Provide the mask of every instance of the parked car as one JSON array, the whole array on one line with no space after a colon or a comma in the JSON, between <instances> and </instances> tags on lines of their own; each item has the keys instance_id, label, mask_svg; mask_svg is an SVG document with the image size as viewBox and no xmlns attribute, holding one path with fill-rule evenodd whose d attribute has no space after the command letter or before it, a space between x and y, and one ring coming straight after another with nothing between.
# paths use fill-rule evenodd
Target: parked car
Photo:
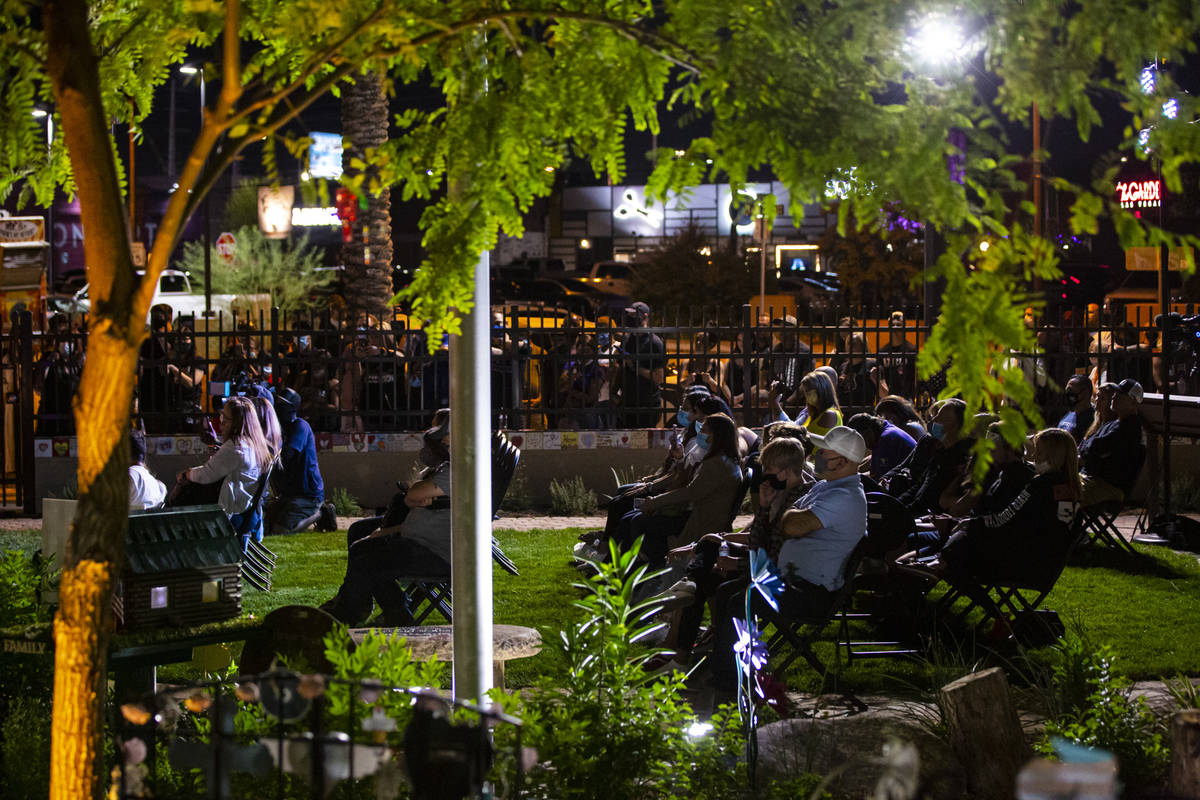
<instances>
[{"instance_id":1,"label":"parked car","mask_svg":"<svg viewBox=\"0 0 1200 800\"><path fill-rule=\"evenodd\" d=\"M631 297L632 287L635 270L633 265L627 262L607 261L596 262L585 280L589 282L598 290L606 294L624 297Z\"/></svg>"}]
</instances>

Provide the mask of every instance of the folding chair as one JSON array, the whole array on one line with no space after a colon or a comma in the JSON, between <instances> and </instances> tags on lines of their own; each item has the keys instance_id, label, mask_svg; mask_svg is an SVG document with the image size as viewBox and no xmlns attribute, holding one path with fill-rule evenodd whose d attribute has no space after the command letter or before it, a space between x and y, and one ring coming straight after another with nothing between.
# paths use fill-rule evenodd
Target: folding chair
<instances>
[{"instance_id":1,"label":"folding chair","mask_svg":"<svg viewBox=\"0 0 1200 800\"><path fill-rule=\"evenodd\" d=\"M263 504L274 465L272 461L261 477L248 510L244 515L237 533L243 537L244 547L241 571L243 579L259 591L270 592L273 572L277 562L277 555L255 538L250 528L253 520L258 517L261 526Z\"/></svg>"},{"instance_id":2,"label":"folding chair","mask_svg":"<svg viewBox=\"0 0 1200 800\"><path fill-rule=\"evenodd\" d=\"M448 621L452 623L452 590L449 576L403 576L399 578L409 596L414 617L419 625L436 610ZM493 483L492 504L493 516L498 509L515 473L521 454L520 450L510 442L503 432L498 431L493 434ZM493 537L491 550L493 560L505 571L515 576L520 574L514 562L505 555L497 540Z\"/></svg>"},{"instance_id":3,"label":"folding chair","mask_svg":"<svg viewBox=\"0 0 1200 800\"><path fill-rule=\"evenodd\" d=\"M1080 513L1081 523L1080 536L1082 542L1109 546L1133 554L1137 554L1131 543L1124 538L1116 526L1116 520L1124 508L1124 504L1118 501L1108 501L1081 508Z\"/></svg>"},{"instance_id":4,"label":"folding chair","mask_svg":"<svg viewBox=\"0 0 1200 800\"><path fill-rule=\"evenodd\" d=\"M868 509L867 534L864 547L864 560L882 559L885 565L881 574L869 575L861 571L853 577L854 588L851 598L860 591L866 590L877 596L887 597L893 582L893 566L890 556L897 550L906 546L907 537L913 528L913 517L911 511L891 495L880 492L867 493ZM837 642L839 658L844 652L848 666L856 658L887 658L914 655L921 651L896 640L852 641L850 626L852 620L878 622L877 614L851 611L852 602L847 602L838 613L839 631Z\"/></svg>"},{"instance_id":5,"label":"folding chair","mask_svg":"<svg viewBox=\"0 0 1200 800\"><path fill-rule=\"evenodd\" d=\"M841 588L834 592L828 609L819 614L809 617L785 617L775 612L769 612L764 619L774 625L775 631L767 643L767 649L775 672L781 673L799 657L803 657L813 669L823 676L828 674L827 668L814 651L812 645L828 625L843 609L854 591L855 584L854 579L868 546L865 537L856 546L847 559L843 569L843 582Z\"/></svg>"}]
</instances>

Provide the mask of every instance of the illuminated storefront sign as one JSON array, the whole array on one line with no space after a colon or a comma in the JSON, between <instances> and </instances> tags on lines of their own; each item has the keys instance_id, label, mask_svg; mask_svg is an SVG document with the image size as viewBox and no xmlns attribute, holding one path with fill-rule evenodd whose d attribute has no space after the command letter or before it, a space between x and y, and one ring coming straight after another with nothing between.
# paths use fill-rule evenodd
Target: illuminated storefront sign
<instances>
[{"instance_id":1,"label":"illuminated storefront sign","mask_svg":"<svg viewBox=\"0 0 1200 800\"><path fill-rule=\"evenodd\" d=\"M1157 179L1146 179L1131 181L1120 181L1115 186L1115 192L1122 208L1144 208L1159 207L1161 203L1161 181Z\"/></svg>"},{"instance_id":2,"label":"illuminated storefront sign","mask_svg":"<svg viewBox=\"0 0 1200 800\"><path fill-rule=\"evenodd\" d=\"M298 227L321 227L326 226L335 227L341 224L334 207L297 207L292 209L292 225Z\"/></svg>"}]
</instances>

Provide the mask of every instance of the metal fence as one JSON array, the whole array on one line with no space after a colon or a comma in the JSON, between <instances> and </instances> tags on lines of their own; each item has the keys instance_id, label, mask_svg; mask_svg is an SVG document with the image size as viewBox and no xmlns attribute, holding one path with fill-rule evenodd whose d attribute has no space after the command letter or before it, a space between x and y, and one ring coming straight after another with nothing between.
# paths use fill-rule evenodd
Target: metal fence
<instances>
[{"instance_id":1,"label":"metal fence","mask_svg":"<svg viewBox=\"0 0 1200 800\"><path fill-rule=\"evenodd\" d=\"M836 370L838 398L846 415L869 408L884 394L899 394L923 408L945 385L939 374L919 381L915 362L929 332L916 309L852 309L810 315L805 307L769 308L757 317L751 307L689 308L651 315L646 325L609 316L586 318L561 307L527 305L493 310L491 395L494 425L510 429L623 429L670 425L683 389L700 381L725 398L743 423L757 426L769 418L768 393L775 382L787 386L784 408L793 413L802 401L794 391L805 373L824 364ZM150 434L204 433L227 396L255 391L258 385L295 388L302 400L301 414L319 432L417 431L428 425L435 410L449 404L448 348L444 337L431 351L425 334L402 313L345 326L325 315L288 315L277 311L242 317L154 319L140 359L136 413ZM1153 392L1170 371L1174 394L1196 394L1200 388L1196 366L1200 326L1186 317L1169 332L1165 359L1156 322L1142 308L1129 308L1118 319L1094 309L1068 309L1036 325L1037 349L1013 355L1037 389L1037 399L1052 419L1067 377L1080 372L1101 381L1133 377ZM71 402L87 354L86 318L56 318L40 333L16 325L7 350L6 418L27 420L34 437L70 437L74 432ZM28 441L28 435L6 440L6 457Z\"/></svg>"}]
</instances>

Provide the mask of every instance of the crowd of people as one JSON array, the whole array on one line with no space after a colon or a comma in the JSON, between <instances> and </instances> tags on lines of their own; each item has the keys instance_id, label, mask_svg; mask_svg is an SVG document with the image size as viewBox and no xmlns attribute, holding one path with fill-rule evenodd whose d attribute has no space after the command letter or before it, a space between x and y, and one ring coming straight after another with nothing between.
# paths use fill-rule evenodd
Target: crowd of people
<instances>
[{"instance_id":1,"label":"crowd of people","mask_svg":"<svg viewBox=\"0 0 1200 800\"><path fill-rule=\"evenodd\" d=\"M878 560L926 577L896 589L919 597L941 578L970 586L991 581L1038 587L1055 580L1080 532L1075 523L1082 508L1127 499L1146 459L1145 431L1139 409L1145 392L1133 377L1095 386L1085 373L1066 379L1057 423L1012 441L994 415L974 414L960 398L942 399L921 415L909 399L894 394L880 398L872 409L843 418L843 397L825 366L806 373L797 383L804 405L790 415L779 402L787 393L772 386L770 409L774 417L759 433L737 425L724 398L697 382L685 391L674 422L680 428L659 471L617 489L607 504L607 526L585 534L575 548L576 563L584 569L640 542L639 558L662 573L641 590L664 604L669 652L650 666L687 670L708 652L709 682L719 693L733 690L737 673L734 619L745 615L750 552L761 549L777 567L786 585L774 608L753 592L751 612L772 619L820 619L847 579L846 566L859 546ZM974 477L978 437L990 439L991 461L982 482ZM888 527L868 536L868 497L886 511ZM744 530L733 529L744 491L748 493L754 518ZM700 633L706 613L711 622L704 636Z\"/></svg>"},{"instance_id":2,"label":"crowd of people","mask_svg":"<svg viewBox=\"0 0 1200 800\"><path fill-rule=\"evenodd\" d=\"M845 317L830 325L802 324L788 313L762 315L752 327L717 325L715 320L680 328L653 326L651 308L637 301L602 323L494 310L492 328L492 403L496 425L507 428L599 429L658 427L669 424L671 411L686 388L701 384L752 425L830 410L831 388L845 412L868 411L889 394L905 397L924 411L945 385L941 372L922 380L917 375L919 332L899 309L872 321ZM253 384L292 388L301 398L301 413L317 432L421 430L429 426L434 411L449 404L449 357L445 339L431 351L424 332L407 329L407 319L381 320L368 315L286 319L273 331L242 321L229 331L197 331L197 322L160 304L151 310L149 335L142 348L137 385L138 410L148 434L201 433L222 397L246 393ZM1068 312L1036 329L1037 350L1012 356L1026 375L1046 418L1058 418L1067 409L1061 387L1078 374L1099 386L1111 373L1160 390L1170 380L1173 394L1196 391L1195 353L1178 347L1159 348L1153 327L1138 328L1092 307L1076 319ZM70 400L79 384L86 353L86 335L61 314L49 320L33 372L38 401L36 435L69 435L75 431ZM831 384L801 380L819 366Z\"/></svg>"}]
</instances>

